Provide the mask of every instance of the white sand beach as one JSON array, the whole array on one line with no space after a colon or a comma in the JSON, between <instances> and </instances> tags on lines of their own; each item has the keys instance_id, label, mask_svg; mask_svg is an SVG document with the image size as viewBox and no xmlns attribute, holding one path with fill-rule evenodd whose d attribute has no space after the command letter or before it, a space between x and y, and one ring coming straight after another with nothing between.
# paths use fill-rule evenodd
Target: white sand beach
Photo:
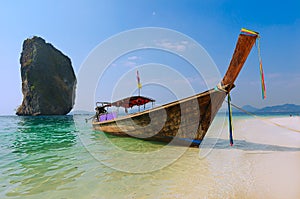
<instances>
[{"instance_id":1,"label":"white sand beach","mask_svg":"<svg viewBox=\"0 0 300 199\"><path fill-rule=\"evenodd\" d=\"M216 191L218 198L296 198L300 198L300 131L300 117L284 117L280 118L264 118L240 119L234 122L234 135L235 143L233 147L227 147L221 148L227 144L222 142L227 139L226 128L222 134L222 141L217 143L216 148L207 155L207 159L210 165L211 172L215 180L219 185Z\"/></svg>"}]
</instances>

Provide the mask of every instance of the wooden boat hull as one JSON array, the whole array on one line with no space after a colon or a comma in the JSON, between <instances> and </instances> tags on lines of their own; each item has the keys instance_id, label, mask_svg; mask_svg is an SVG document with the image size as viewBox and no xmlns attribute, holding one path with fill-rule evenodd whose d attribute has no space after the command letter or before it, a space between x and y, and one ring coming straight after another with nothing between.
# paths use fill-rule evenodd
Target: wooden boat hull
<instances>
[{"instance_id":1,"label":"wooden boat hull","mask_svg":"<svg viewBox=\"0 0 300 199\"><path fill-rule=\"evenodd\" d=\"M213 89L200 94L195 95L188 98L177 101L158 107L131 115L108 121L100 122L93 122L94 129L119 136L129 136L141 139L148 140L168 142L172 141L176 144L186 144L196 146L200 144L200 140L202 140L206 133L217 112L221 106L227 94L223 91L218 91Z\"/></svg>"},{"instance_id":2,"label":"wooden boat hull","mask_svg":"<svg viewBox=\"0 0 300 199\"><path fill-rule=\"evenodd\" d=\"M226 96L234 86L234 82L245 62L258 36L258 32L257 34L251 35L240 34L238 40L233 56L228 69L221 83L220 89L212 89L202 93L158 107L112 120L98 122L94 120L93 125L94 129L118 136L129 136L141 139L166 142L171 142L175 144L182 144L192 146L198 146L205 135L214 118L221 106Z\"/></svg>"}]
</instances>

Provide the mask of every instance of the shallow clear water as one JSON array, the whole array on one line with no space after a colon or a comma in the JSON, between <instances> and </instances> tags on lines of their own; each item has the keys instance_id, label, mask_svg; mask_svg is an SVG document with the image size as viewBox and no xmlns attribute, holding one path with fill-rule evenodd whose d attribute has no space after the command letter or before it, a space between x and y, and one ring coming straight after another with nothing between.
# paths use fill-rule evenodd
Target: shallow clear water
<instances>
[{"instance_id":1,"label":"shallow clear water","mask_svg":"<svg viewBox=\"0 0 300 199\"><path fill-rule=\"evenodd\" d=\"M195 198L238 197L240 193L233 186L244 182L243 187L251 187L254 180L250 173L252 162L247 159L241 168L235 160L240 158L241 154L235 153L225 156L220 151L230 149L228 139L224 138L217 139L221 132L215 131L222 127L222 131L227 131L223 118L216 118L211 131L208 135L200 152L198 148L190 148L175 146L170 146L159 143L142 141L137 139L109 136L97 131L92 130L91 124L84 121L90 116L66 116L32 117L0 116L0 198L175 198ZM299 148L281 147L269 145L263 145L237 140L235 148L244 151L266 151L281 151L299 151ZM212 141L217 155L213 156L208 156L211 151L210 141ZM231 179L232 172L237 172L238 177L228 183L227 179ZM245 116L239 116L234 120L245 119ZM217 157L219 161L214 161Z\"/></svg>"},{"instance_id":2,"label":"shallow clear water","mask_svg":"<svg viewBox=\"0 0 300 199\"><path fill-rule=\"evenodd\" d=\"M1 196L25 196L46 191L45 186L46 184L49 190L58 188L62 184L68 183L80 175L81 171L73 160L76 160L76 155L77 151L81 151L82 147L78 144L78 140L74 124L73 118L69 116L57 117L17 117L12 116L8 117L0 117L1 132L0 135L0 172L1 170L0 184Z\"/></svg>"},{"instance_id":3,"label":"shallow clear water","mask_svg":"<svg viewBox=\"0 0 300 199\"><path fill-rule=\"evenodd\" d=\"M90 123L86 123L85 120L88 116L54 116L32 117L0 116L0 148L0 198L21 197L38 198L42 197L51 198L63 197L64 198L90 198L94 192L96 196L103 195L114 197L123 195L131 185L137 186L136 179L139 183L145 183L147 177L141 176L141 173L150 173L170 165L180 157L186 148L171 147L167 154L157 154L165 145L160 143L148 142L130 138L122 138L106 135L101 132L92 130ZM124 185L125 190L119 189L119 185ZM178 151L183 151L179 156ZM151 176L151 173L145 176Z\"/></svg>"}]
</instances>

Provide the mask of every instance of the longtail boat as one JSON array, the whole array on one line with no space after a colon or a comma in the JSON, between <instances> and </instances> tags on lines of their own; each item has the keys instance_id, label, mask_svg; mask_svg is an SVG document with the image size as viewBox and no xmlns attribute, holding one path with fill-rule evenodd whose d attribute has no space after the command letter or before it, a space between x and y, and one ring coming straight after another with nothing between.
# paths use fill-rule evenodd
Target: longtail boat
<instances>
[{"instance_id":1,"label":"longtail boat","mask_svg":"<svg viewBox=\"0 0 300 199\"><path fill-rule=\"evenodd\" d=\"M223 79L216 87L201 93L163 105L131 114L119 117L114 113L108 113L105 108L113 106L126 108L125 109L135 106L140 106L150 102L154 102L156 100L142 96L133 96L112 103L106 102L101 102L96 104L96 116L92 123L94 129L100 131L118 136L127 136L145 140L180 143L184 143L190 146L198 146L206 134L225 98L231 90L235 87L234 83L246 60L256 40L260 35L256 32L243 29L239 35L235 50L227 71Z\"/></svg>"}]
</instances>

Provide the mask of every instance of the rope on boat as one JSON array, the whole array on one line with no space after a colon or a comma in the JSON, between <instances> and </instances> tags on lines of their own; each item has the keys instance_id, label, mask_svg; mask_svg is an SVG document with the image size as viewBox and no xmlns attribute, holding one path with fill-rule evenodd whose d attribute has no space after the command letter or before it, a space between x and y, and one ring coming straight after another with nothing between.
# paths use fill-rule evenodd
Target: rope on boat
<instances>
[{"instance_id":1,"label":"rope on boat","mask_svg":"<svg viewBox=\"0 0 300 199\"><path fill-rule=\"evenodd\" d=\"M220 82L218 85L217 83L217 87L216 85L214 89L216 91L218 91L226 93L229 92L223 88Z\"/></svg>"},{"instance_id":2,"label":"rope on boat","mask_svg":"<svg viewBox=\"0 0 300 199\"><path fill-rule=\"evenodd\" d=\"M91 119L92 119L96 116L93 115L92 117L88 118L85 119L86 123Z\"/></svg>"},{"instance_id":3,"label":"rope on boat","mask_svg":"<svg viewBox=\"0 0 300 199\"><path fill-rule=\"evenodd\" d=\"M247 111L236 105L228 101L226 102L228 102L235 108L245 113L258 119L267 123L269 123L279 127L285 129L296 132L300 133L300 130L299 130L285 126L269 120L255 114Z\"/></svg>"}]
</instances>

